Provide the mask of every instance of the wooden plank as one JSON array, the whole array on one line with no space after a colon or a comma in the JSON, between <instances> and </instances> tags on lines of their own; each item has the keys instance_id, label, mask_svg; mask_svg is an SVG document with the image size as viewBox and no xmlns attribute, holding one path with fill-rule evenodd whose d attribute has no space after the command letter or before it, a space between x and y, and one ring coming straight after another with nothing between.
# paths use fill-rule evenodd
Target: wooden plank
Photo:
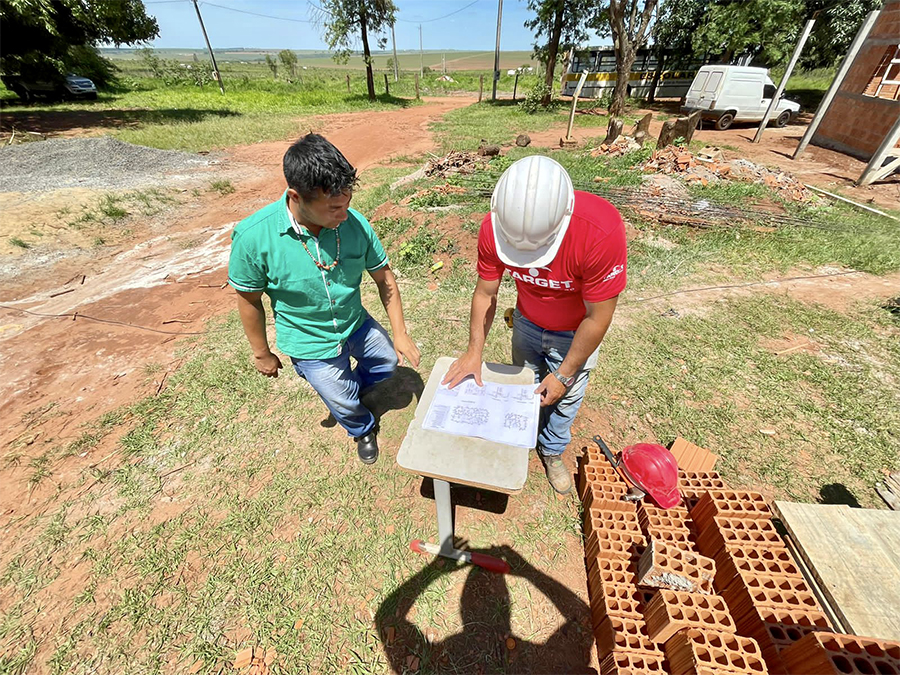
<instances>
[{"instance_id":1,"label":"wooden plank","mask_svg":"<svg viewBox=\"0 0 900 675\"><path fill-rule=\"evenodd\" d=\"M853 508L843 505L806 504L776 501L774 507L829 603L849 632L861 636L900 641L900 512Z\"/></svg>"}]
</instances>

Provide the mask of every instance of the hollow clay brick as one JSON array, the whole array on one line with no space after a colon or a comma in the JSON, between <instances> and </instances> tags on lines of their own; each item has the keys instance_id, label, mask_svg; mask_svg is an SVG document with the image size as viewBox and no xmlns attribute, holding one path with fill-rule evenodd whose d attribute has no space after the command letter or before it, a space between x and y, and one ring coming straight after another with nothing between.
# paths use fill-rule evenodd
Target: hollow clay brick
<instances>
[{"instance_id":1,"label":"hollow clay brick","mask_svg":"<svg viewBox=\"0 0 900 675\"><path fill-rule=\"evenodd\" d=\"M592 624L595 628L607 617L620 617L642 620L644 606L642 594L633 586L604 585L592 579L589 583L589 596L591 604Z\"/></svg>"},{"instance_id":2,"label":"hollow clay brick","mask_svg":"<svg viewBox=\"0 0 900 675\"><path fill-rule=\"evenodd\" d=\"M598 557L606 557L629 558L639 556L647 542L642 534L606 529L595 530L588 535L585 547L586 558L589 562Z\"/></svg>"},{"instance_id":3,"label":"hollow clay brick","mask_svg":"<svg viewBox=\"0 0 900 675\"><path fill-rule=\"evenodd\" d=\"M648 531L648 534L659 540L680 545L683 550L693 550L697 547L690 531L686 530L655 529Z\"/></svg>"},{"instance_id":4,"label":"hollow clay brick","mask_svg":"<svg viewBox=\"0 0 900 675\"><path fill-rule=\"evenodd\" d=\"M723 490L727 490L728 486L717 472L713 471L705 472L691 472L679 470L678 474L680 487L698 490L708 490L712 489Z\"/></svg>"},{"instance_id":5,"label":"hollow clay brick","mask_svg":"<svg viewBox=\"0 0 900 675\"><path fill-rule=\"evenodd\" d=\"M730 585L721 590L721 594L731 608L735 604L740 604L741 600L750 596L753 591L764 590L775 592L792 592L808 594L813 594L803 577L777 577L762 575L745 574L734 578Z\"/></svg>"},{"instance_id":6,"label":"hollow clay brick","mask_svg":"<svg viewBox=\"0 0 900 675\"><path fill-rule=\"evenodd\" d=\"M753 611L754 607L768 607L789 609L806 612L821 612L821 607L813 594L807 591L779 590L772 590L765 588L747 588L740 579L735 579L729 587L723 591L723 596L727 598L729 608L735 619L739 620Z\"/></svg>"},{"instance_id":7,"label":"hollow clay brick","mask_svg":"<svg viewBox=\"0 0 900 675\"><path fill-rule=\"evenodd\" d=\"M646 531L663 530L671 530L683 532L688 536L692 533L687 521L665 516L647 516L640 512L638 518L640 526Z\"/></svg>"},{"instance_id":8,"label":"hollow clay brick","mask_svg":"<svg viewBox=\"0 0 900 675\"><path fill-rule=\"evenodd\" d=\"M716 567L716 575L715 584L717 588L724 589L737 577L745 578L755 576L778 577L796 579L803 579L802 574L793 559L789 551L785 548L780 549L776 547L754 548L744 548L736 546L730 546L715 555Z\"/></svg>"},{"instance_id":9,"label":"hollow clay brick","mask_svg":"<svg viewBox=\"0 0 900 675\"><path fill-rule=\"evenodd\" d=\"M594 482L587 485L582 498L582 502L585 509L595 508L604 510L636 512L636 508L634 503L622 499L628 490L623 483L598 483Z\"/></svg>"},{"instance_id":10,"label":"hollow clay brick","mask_svg":"<svg viewBox=\"0 0 900 675\"><path fill-rule=\"evenodd\" d=\"M807 612L795 609L785 609L769 607L755 607L751 613L735 619L739 633L754 638L759 644L770 671L774 673L786 672L779 653L809 633L830 630L829 619L821 612Z\"/></svg>"},{"instance_id":11,"label":"hollow clay brick","mask_svg":"<svg viewBox=\"0 0 900 675\"><path fill-rule=\"evenodd\" d=\"M848 635L844 635L822 631L808 634L794 644L782 651L780 655L786 668L794 675L826 675L846 673L874 673L896 675L900 674L900 642L887 641Z\"/></svg>"},{"instance_id":12,"label":"hollow clay brick","mask_svg":"<svg viewBox=\"0 0 900 675\"><path fill-rule=\"evenodd\" d=\"M595 558L589 566L588 579L595 578L602 584L629 585L636 586L637 576L637 566L632 560L615 558ZM613 565L609 563L618 563Z\"/></svg>"},{"instance_id":13,"label":"hollow clay brick","mask_svg":"<svg viewBox=\"0 0 900 675\"><path fill-rule=\"evenodd\" d=\"M646 501L641 501L638 506L638 515L642 518L657 516L663 516L681 521L684 525L690 521L690 514L688 509L683 506L676 506L668 509L664 509Z\"/></svg>"},{"instance_id":14,"label":"hollow clay brick","mask_svg":"<svg viewBox=\"0 0 900 675\"><path fill-rule=\"evenodd\" d=\"M713 580L715 576L715 565L711 559L683 551L658 540L651 538L637 565L637 584L643 586L709 594L713 593Z\"/></svg>"},{"instance_id":15,"label":"hollow clay brick","mask_svg":"<svg viewBox=\"0 0 900 675\"><path fill-rule=\"evenodd\" d=\"M599 529L605 527L609 527L613 529L633 531L638 534L642 533L641 527L636 514L633 512L593 508L584 510L584 526L586 535L590 529Z\"/></svg>"},{"instance_id":16,"label":"hollow clay brick","mask_svg":"<svg viewBox=\"0 0 900 675\"><path fill-rule=\"evenodd\" d=\"M603 660L606 656L614 651L619 652L626 651L651 655L659 658L663 657L662 651L650 639L643 621L621 617L609 616L597 626L594 632L597 644L598 654L598 659Z\"/></svg>"},{"instance_id":17,"label":"hollow clay brick","mask_svg":"<svg viewBox=\"0 0 900 675\"><path fill-rule=\"evenodd\" d=\"M702 669L707 669L713 672L726 672L753 675L765 675L768 671L759 646L753 639L723 632L697 629L684 629L674 634L665 644L665 653L668 660L669 670L672 675L687 675Z\"/></svg>"},{"instance_id":18,"label":"hollow clay brick","mask_svg":"<svg viewBox=\"0 0 900 675\"><path fill-rule=\"evenodd\" d=\"M639 653L625 652L613 652L600 662L600 675L665 675L662 655L658 657Z\"/></svg>"},{"instance_id":19,"label":"hollow clay brick","mask_svg":"<svg viewBox=\"0 0 900 675\"><path fill-rule=\"evenodd\" d=\"M771 513L764 496L759 493L745 491L723 490L708 490L698 497L696 505L691 508L691 516L699 531L706 528L712 519L717 517L734 518L754 518L771 519Z\"/></svg>"},{"instance_id":20,"label":"hollow clay brick","mask_svg":"<svg viewBox=\"0 0 900 675\"><path fill-rule=\"evenodd\" d=\"M765 547L783 548L785 543L770 520L760 519L736 519L724 518L714 518L711 523L699 532L696 540L698 549L704 554L714 558L721 549L729 546L752 547L756 548Z\"/></svg>"},{"instance_id":21,"label":"hollow clay brick","mask_svg":"<svg viewBox=\"0 0 900 675\"><path fill-rule=\"evenodd\" d=\"M644 616L650 638L656 643L664 643L676 632L683 628L700 628L735 633L735 625L724 601L720 596L686 593L660 589L646 606Z\"/></svg>"},{"instance_id":22,"label":"hollow clay brick","mask_svg":"<svg viewBox=\"0 0 900 675\"><path fill-rule=\"evenodd\" d=\"M595 483L601 484L606 483L620 484L625 485L624 481L612 467L607 462L605 465L593 464L589 462L579 462L578 467L578 492L582 496L588 484Z\"/></svg>"}]
</instances>

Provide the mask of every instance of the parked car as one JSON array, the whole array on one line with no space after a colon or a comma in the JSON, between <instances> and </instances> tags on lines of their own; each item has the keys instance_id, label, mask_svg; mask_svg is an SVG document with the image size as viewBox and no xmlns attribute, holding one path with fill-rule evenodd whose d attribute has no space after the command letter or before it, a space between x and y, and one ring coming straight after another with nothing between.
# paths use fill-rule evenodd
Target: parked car
<instances>
[{"instance_id":1,"label":"parked car","mask_svg":"<svg viewBox=\"0 0 900 675\"><path fill-rule=\"evenodd\" d=\"M4 85L24 101L30 101L36 98L63 99L74 98L97 99L97 90L95 85L90 79L70 73L56 80L41 80L28 78L16 75L6 75L0 76Z\"/></svg>"},{"instance_id":2,"label":"parked car","mask_svg":"<svg viewBox=\"0 0 900 675\"><path fill-rule=\"evenodd\" d=\"M762 120L777 89L765 68L727 65L703 65L693 80L686 95L682 111L688 113L700 110L702 119L714 121L715 129L726 130L736 121L758 122ZM782 96L772 114L770 123L777 127L784 127L800 110L799 104Z\"/></svg>"}]
</instances>

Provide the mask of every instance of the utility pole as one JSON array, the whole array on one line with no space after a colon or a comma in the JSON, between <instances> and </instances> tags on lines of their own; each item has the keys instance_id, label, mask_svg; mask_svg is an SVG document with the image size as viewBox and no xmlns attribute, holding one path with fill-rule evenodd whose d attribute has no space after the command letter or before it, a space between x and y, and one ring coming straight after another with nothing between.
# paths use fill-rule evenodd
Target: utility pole
<instances>
[{"instance_id":1,"label":"utility pole","mask_svg":"<svg viewBox=\"0 0 900 675\"><path fill-rule=\"evenodd\" d=\"M193 0L193 2L209 53L213 67L213 74L219 85L220 90L223 95L225 94L224 86L215 58L202 18L199 8L198 0Z\"/></svg>"},{"instance_id":2,"label":"utility pole","mask_svg":"<svg viewBox=\"0 0 900 675\"><path fill-rule=\"evenodd\" d=\"M492 100L496 101L497 88L500 72L500 45L501 31L502 9L503 0L498 0L498 13L494 66L493 81L492 96Z\"/></svg>"},{"instance_id":3,"label":"utility pole","mask_svg":"<svg viewBox=\"0 0 900 675\"><path fill-rule=\"evenodd\" d=\"M420 42L420 78L424 76L424 64L423 47L422 30L422 26L423 25L419 24Z\"/></svg>"},{"instance_id":4,"label":"utility pole","mask_svg":"<svg viewBox=\"0 0 900 675\"><path fill-rule=\"evenodd\" d=\"M394 81L397 82L399 81L399 72L395 33L393 20L391 24L391 29L393 48L393 59Z\"/></svg>"}]
</instances>

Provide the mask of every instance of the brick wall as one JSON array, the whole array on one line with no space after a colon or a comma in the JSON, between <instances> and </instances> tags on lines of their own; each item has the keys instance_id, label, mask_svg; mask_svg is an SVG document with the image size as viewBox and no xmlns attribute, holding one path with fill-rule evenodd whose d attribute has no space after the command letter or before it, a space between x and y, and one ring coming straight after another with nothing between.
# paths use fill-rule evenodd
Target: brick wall
<instances>
[{"instance_id":1,"label":"brick wall","mask_svg":"<svg viewBox=\"0 0 900 675\"><path fill-rule=\"evenodd\" d=\"M870 86L874 76L884 61L886 50L900 41L900 0L885 0L881 13L856 58L811 142L817 145L830 148L867 160L872 156L900 116L900 102L864 94L875 89Z\"/></svg>"}]
</instances>

